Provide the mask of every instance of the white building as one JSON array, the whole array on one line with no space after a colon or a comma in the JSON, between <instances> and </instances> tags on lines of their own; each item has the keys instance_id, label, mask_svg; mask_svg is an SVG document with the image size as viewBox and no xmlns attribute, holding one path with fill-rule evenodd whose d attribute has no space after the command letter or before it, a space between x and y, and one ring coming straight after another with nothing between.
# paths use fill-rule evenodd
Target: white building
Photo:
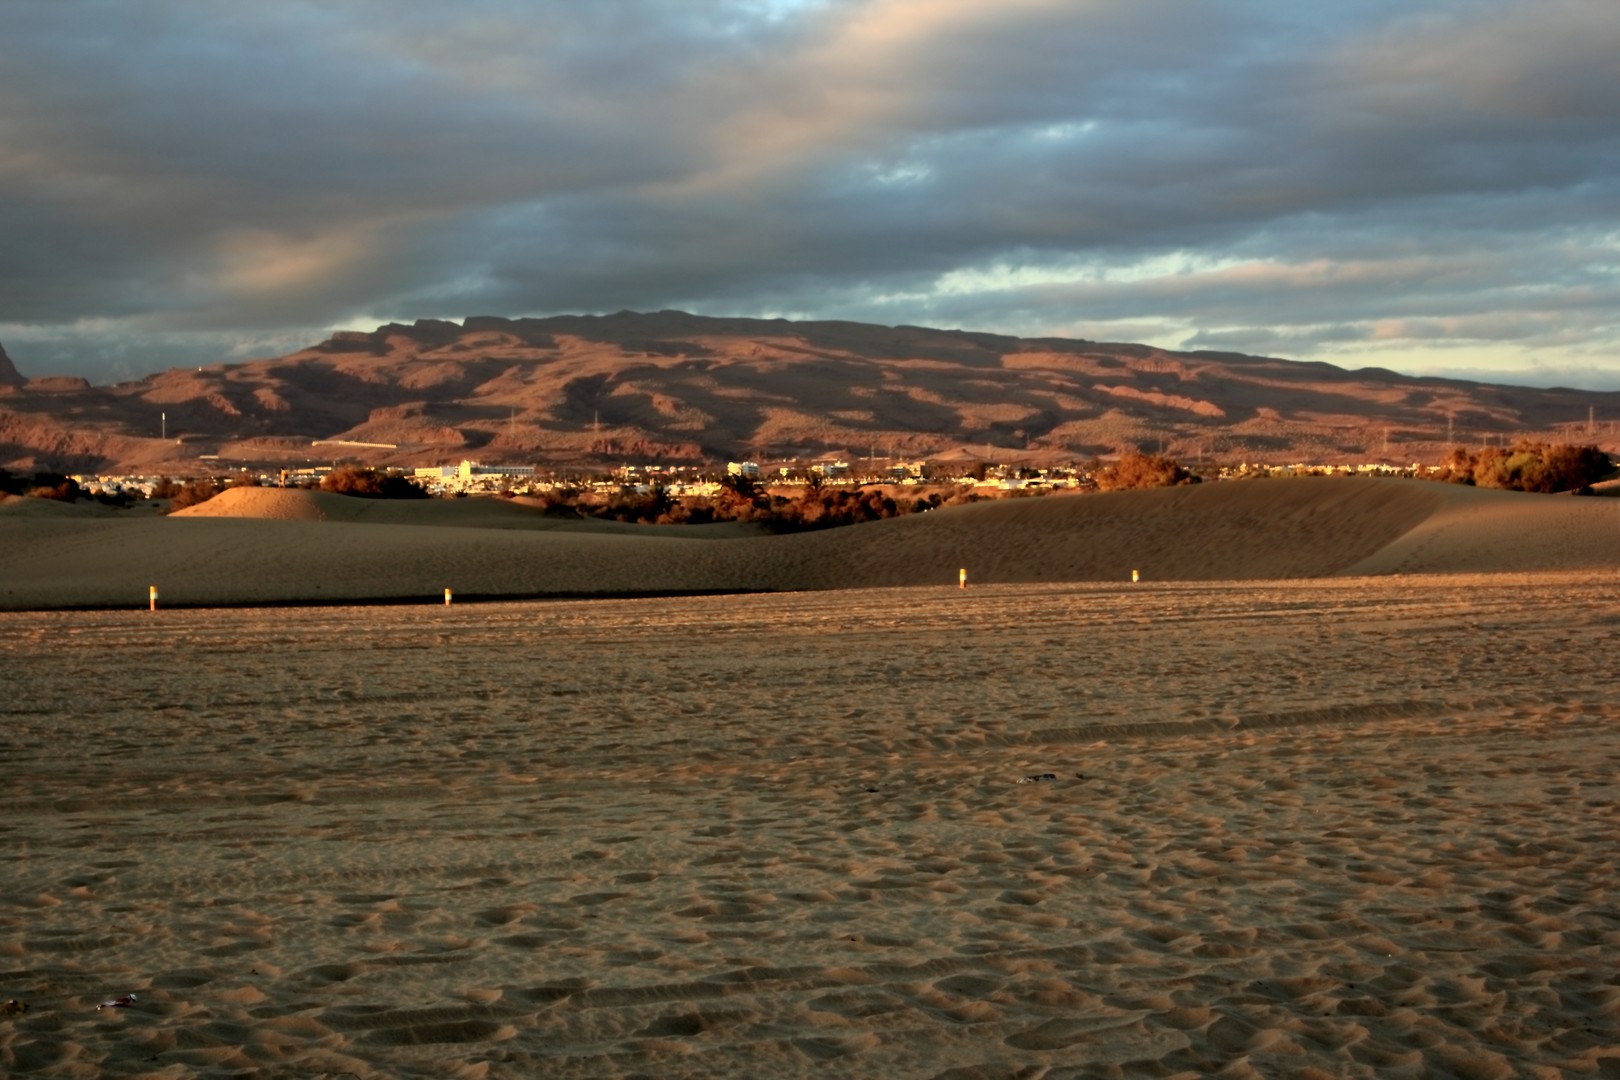
<instances>
[{"instance_id":1,"label":"white building","mask_svg":"<svg viewBox=\"0 0 1620 1080\"><path fill-rule=\"evenodd\" d=\"M458 480L469 482L484 478L516 477L531 478L535 475L535 465L484 465L464 459L458 466L417 467L413 473L418 479Z\"/></svg>"}]
</instances>

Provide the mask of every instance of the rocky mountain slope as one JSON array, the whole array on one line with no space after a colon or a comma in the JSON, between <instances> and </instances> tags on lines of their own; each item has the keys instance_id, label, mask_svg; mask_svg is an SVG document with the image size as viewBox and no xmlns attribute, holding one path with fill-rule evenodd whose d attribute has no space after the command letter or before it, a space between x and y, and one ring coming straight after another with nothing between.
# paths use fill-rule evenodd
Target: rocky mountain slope
<instances>
[{"instance_id":1,"label":"rocky mountain slope","mask_svg":"<svg viewBox=\"0 0 1620 1080\"><path fill-rule=\"evenodd\" d=\"M1228 461L1434 460L1453 442L1474 445L1531 433L1606 443L1620 410L1620 393L1527 389L1220 353L1167 351L1145 346L848 323L709 318L674 312L419 322L344 334L286 357L163 372L134 382L99 388L70 377L23 379L0 352L0 464L111 472L357 460L404 465L474 460L580 466L627 461L693 463L743 458L987 458L993 461L1083 459L1132 447Z\"/></svg>"}]
</instances>

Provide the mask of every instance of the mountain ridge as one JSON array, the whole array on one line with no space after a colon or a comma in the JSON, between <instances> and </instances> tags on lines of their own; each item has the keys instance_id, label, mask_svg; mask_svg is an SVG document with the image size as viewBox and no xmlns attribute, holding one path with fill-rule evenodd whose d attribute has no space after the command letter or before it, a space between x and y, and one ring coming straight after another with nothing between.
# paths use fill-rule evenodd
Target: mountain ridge
<instances>
[{"instance_id":1,"label":"mountain ridge","mask_svg":"<svg viewBox=\"0 0 1620 1080\"><path fill-rule=\"evenodd\" d=\"M627 461L685 464L741 459L978 457L994 461L1084 459L1136 447L1193 459L1252 460L1436 460L1449 446L1560 432L1603 443L1614 436L1584 423L1601 412L1609 427L1620 413L1620 393L1525 388L1221 352L1165 350L1145 345L827 320L800 321L628 312L515 319L490 316L384 324L371 331L344 331L286 356L164 371L133 382L98 388L76 379L22 379L0 349L0 465L105 471L169 470L206 460L269 467L346 458L381 465L437 464L463 459L590 468Z\"/></svg>"}]
</instances>

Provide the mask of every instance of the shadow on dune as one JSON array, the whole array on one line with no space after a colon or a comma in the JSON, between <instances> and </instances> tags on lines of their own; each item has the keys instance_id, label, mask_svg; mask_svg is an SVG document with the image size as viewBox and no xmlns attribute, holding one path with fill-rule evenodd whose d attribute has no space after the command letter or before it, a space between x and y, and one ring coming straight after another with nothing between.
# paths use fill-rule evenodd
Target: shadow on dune
<instances>
[{"instance_id":1,"label":"shadow on dune","mask_svg":"<svg viewBox=\"0 0 1620 1080\"><path fill-rule=\"evenodd\" d=\"M28 514L18 504L0 508L0 608L122 607L144 601L150 584L159 584L167 606L428 601L450 588L462 599L637 596L955 585L963 568L971 586L1050 582L1127 582L1137 570L1145 582L1321 578L1349 574L1570 571L1620 568L1614 502L1477 490L1417 481L1352 478L1305 478L1224 483L1103 495L1012 499L955 507L842 529L783 536L558 520L520 503L485 500L390 503L308 492L247 491L164 519L117 515Z\"/></svg>"}]
</instances>

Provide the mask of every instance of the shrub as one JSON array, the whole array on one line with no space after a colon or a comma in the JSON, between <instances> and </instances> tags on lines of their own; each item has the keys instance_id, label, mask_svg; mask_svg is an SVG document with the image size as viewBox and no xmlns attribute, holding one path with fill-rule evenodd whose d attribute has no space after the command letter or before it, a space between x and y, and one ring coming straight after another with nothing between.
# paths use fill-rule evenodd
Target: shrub
<instances>
[{"instance_id":1,"label":"shrub","mask_svg":"<svg viewBox=\"0 0 1620 1080\"><path fill-rule=\"evenodd\" d=\"M953 501L975 501L977 496L935 492L898 501L880 488L854 489L822 485L808 486L792 497L768 494L750 479L741 484L728 485L715 496L673 498L662 486L645 493L625 488L604 499L595 499L575 489L553 491L540 496L547 513L602 517L629 522L696 525L723 522L753 523L778 533L829 528L929 510Z\"/></svg>"},{"instance_id":2,"label":"shrub","mask_svg":"<svg viewBox=\"0 0 1620 1080\"><path fill-rule=\"evenodd\" d=\"M672 509L674 501L663 486L656 485L646 492L639 492L633 487L623 487L609 499L597 512L597 516L630 523L657 522Z\"/></svg>"},{"instance_id":3,"label":"shrub","mask_svg":"<svg viewBox=\"0 0 1620 1080\"><path fill-rule=\"evenodd\" d=\"M1541 441L1521 440L1510 449L1489 447L1473 455L1458 446L1442 463L1437 478L1452 482L1498 489L1548 493L1568 491L1589 492L1592 484L1612 474L1614 467L1607 456L1595 446L1566 444L1549 445Z\"/></svg>"},{"instance_id":4,"label":"shrub","mask_svg":"<svg viewBox=\"0 0 1620 1080\"><path fill-rule=\"evenodd\" d=\"M222 490L219 484L211 479L192 480L179 487L170 497L170 511L179 510L208 501Z\"/></svg>"},{"instance_id":5,"label":"shrub","mask_svg":"<svg viewBox=\"0 0 1620 1080\"><path fill-rule=\"evenodd\" d=\"M1181 485L1200 482L1173 459L1132 450L1122 454L1116 462L1101 469L1097 474L1097 487L1103 491L1111 491Z\"/></svg>"},{"instance_id":6,"label":"shrub","mask_svg":"<svg viewBox=\"0 0 1620 1080\"><path fill-rule=\"evenodd\" d=\"M1474 472L1476 462L1474 457L1461 447L1454 447L1452 451L1440 464L1439 470L1434 477L1439 480L1471 486L1476 483Z\"/></svg>"},{"instance_id":7,"label":"shrub","mask_svg":"<svg viewBox=\"0 0 1620 1080\"><path fill-rule=\"evenodd\" d=\"M580 513L578 503L581 492L578 488L549 489L535 496L543 513L550 516L579 517Z\"/></svg>"},{"instance_id":8,"label":"shrub","mask_svg":"<svg viewBox=\"0 0 1620 1080\"><path fill-rule=\"evenodd\" d=\"M26 494L32 497L49 499L65 502L72 502L79 498L83 493L76 481L69 477L60 474L48 472L39 472L34 475L31 484L27 486Z\"/></svg>"},{"instance_id":9,"label":"shrub","mask_svg":"<svg viewBox=\"0 0 1620 1080\"><path fill-rule=\"evenodd\" d=\"M320 484L321 490L335 493L361 497L391 499L424 499L429 497L428 493L406 477L395 474L387 474L373 468L354 466L345 466L332 470L323 477Z\"/></svg>"}]
</instances>

